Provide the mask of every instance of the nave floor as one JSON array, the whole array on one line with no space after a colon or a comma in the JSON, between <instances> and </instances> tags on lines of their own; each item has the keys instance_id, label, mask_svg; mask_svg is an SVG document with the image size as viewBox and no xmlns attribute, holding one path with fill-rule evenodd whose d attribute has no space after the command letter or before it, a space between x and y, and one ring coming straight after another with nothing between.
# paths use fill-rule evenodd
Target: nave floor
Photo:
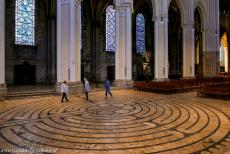
<instances>
[{"instance_id":1,"label":"nave floor","mask_svg":"<svg viewBox=\"0 0 230 154\"><path fill-rule=\"evenodd\" d=\"M133 90L112 90L113 98L105 98L103 91L96 91L89 93L90 101L85 101L83 93L79 96L69 95L70 102L60 103L60 96L33 97L29 98L0 101L0 154L4 152L15 153L24 153L28 152L35 153L80 154L130 154L157 153L179 154L188 153L199 153L206 154L210 153L223 154L230 154L230 101L201 98L197 97L195 93L189 93L170 95L166 95L135 91Z\"/></svg>"}]
</instances>

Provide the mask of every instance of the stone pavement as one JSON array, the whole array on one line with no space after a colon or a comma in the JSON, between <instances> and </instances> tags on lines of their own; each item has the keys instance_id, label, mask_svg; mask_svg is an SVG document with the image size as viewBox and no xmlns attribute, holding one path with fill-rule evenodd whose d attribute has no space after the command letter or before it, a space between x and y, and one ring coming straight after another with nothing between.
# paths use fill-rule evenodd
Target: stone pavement
<instances>
[{"instance_id":1,"label":"stone pavement","mask_svg":"<svg viewBox=\"0 0 230 154\"><path fill-rule=\"evenodd\" d=\"M229 120L230 114L230 101L201 98L197 97L195 93L189 93L170 95L166 95L135 91L133 90L112 90L113 98L107 97L106 99L103 91L94 91L89 94L90 101L85 100L83 93L79 96L69 95L70 102L60 103L61 96L40 96L20 99L6 100L0 102L0 153L36 153L81 154L130 154L157 153L179 154L188 153L199 153L206 154L210 153L223 154L230 154L230 124Z\"/></svg>"}]
</instances>

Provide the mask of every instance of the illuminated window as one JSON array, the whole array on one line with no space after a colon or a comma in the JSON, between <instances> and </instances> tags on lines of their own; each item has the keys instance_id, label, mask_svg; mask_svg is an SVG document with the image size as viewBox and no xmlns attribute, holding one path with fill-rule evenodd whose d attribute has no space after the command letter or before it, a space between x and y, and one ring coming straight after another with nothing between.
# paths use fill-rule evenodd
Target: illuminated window
<instances>
[{"instance_id":1,"label":"illuminated window","mask_svg":"<svg viewBox=\"0 0 230 154\"><path fill-rule=\"evenodd\" d=\"M34 33L35 23L34 12L35 4L35 0L16 0L15 19L15 43L21 45L34 45L35 43Z\"/></svg>"},{"instance_id":2,"label":"illuminated window","mask_svg":"<svg viewBox=\"0 0 230 154\"><path fill-rule=\"evenodd\" d=\"M115 44L116 46L115 42L116 38L115 37L115 10L114 10L112 5L109 5L106 10L106 51L113 51L114 53L115 49Z\"/></svg>"},{"instance_id":3,"label":"illuminated window","mask_svg":"<svg viewBox=\"0 0 230 154\"><path fill-rule=\"evenodd\" d=\"M138 15L137 13L136 20L136 47L137 53L144 53L145 51L145 20L143 15L139 13Z\"/></svg>"}]
</instances>

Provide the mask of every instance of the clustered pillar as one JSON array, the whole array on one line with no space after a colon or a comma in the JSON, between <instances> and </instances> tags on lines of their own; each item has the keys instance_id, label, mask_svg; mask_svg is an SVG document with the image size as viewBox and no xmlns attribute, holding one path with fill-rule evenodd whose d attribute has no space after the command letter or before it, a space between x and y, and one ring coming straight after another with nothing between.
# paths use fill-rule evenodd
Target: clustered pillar
<instances>
[{"instance_id":1,"label":"clustered pillar","mask_svg":"<svg viewBox=\"0 0 230 154\"><path fill-rule=\"evenodd\" d=\"M115 62L115 83L116 87L127 88L132 87L132 36L132 27L131 14L133 5L132 0L127 0L125 1L118 1L115 3L116 11L116 41Z\"/></svg>"},{"instance_id":2,"label":"clustered pillar","mask_svg":"<svg viewBox=\"0 0 230 154\"><path fill-rule=\"evenodd\" d=\"M1 24L0 29L0 97L2 97L6 95L7 95L7 91L5 81L5 2L6 1L2 0L0 2L0 26Z\"/></svg>"},{"instance_id":3,"label":"clustered pillar","mask_svg":"<svg viewBox=\"0 0 230 154\"><path fill-rule=\"evenodd\" d=\"M194 33L195 33L193 28L193 24L184 24L183 27L183 77L186 78L190 78L195 76L195 65L194 56L195 58L194 51L195 51L194 46L195 42Z\"/></svg>"},{"instance_id":4,"label":"clustered pillar","mask_svg":"<svg viewBox=\"0 0 230 154\"><path fill-rule=\"evenodd\" d=\"M61 90L60 89L59 87L61 82L66 81L64 80L68 81L69 85L69 89L70 93L74 93L82 89L81 80L81 26L81 0L59 0L61 1L57 1L57 91Z\"/></svg>"},{"instance_id":5,"label":"clustered pillar","mask_svg":"<svg viewBox=\"0 0 230 154\"><path fill-rule=\"evenodd\" d=\"M155 27L155 65L155 79L160 80L164 80L168 78L168 18L167 16L163 16L161 17L155 17L154 21Z\"/></svg>"}]
</instances>

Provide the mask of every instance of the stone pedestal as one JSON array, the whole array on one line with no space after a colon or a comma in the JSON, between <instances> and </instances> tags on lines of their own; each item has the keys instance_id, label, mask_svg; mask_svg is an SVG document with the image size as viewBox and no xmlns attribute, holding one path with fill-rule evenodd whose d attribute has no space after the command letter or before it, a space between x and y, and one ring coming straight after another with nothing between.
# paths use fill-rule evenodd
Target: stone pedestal
<instances>
[{"instance_id":1,"label":"stone pedestal","mask_svg":"<svg viewBox=\"0 0 230 154\"><path fill-rule=\"evenodd\" d=\"M0 84L0 98L5 97L7 95L7 91L6 84Z\"/></svg>"},{"instance_id":2,"label":"stone pedestal","mask_svg":"<svg viewBox=\"0 0 230 154\"><path fill-rule=\"evenodd\" d=\"M114 81L113 82L113 86L117 87L118 88L126 88L124 89L128 88L132 88L133 86L133 80L116 80Z\"/></svg>"},{"instance_id":3,"label":"stone pedestal","mask_svg":"<svg viewBox=\"0 0 230 154\"><path fill-rule=\"evenodd\" d=\"M83 89L83 85L82 82L69 82L71 83L67 83L69 92L67 93L72 94L76 94L81 93ZM63 83L58 82L58 84L57 82L55 86L56 92L61 93L60 85Z\"/></svg>"}]
</instances>

